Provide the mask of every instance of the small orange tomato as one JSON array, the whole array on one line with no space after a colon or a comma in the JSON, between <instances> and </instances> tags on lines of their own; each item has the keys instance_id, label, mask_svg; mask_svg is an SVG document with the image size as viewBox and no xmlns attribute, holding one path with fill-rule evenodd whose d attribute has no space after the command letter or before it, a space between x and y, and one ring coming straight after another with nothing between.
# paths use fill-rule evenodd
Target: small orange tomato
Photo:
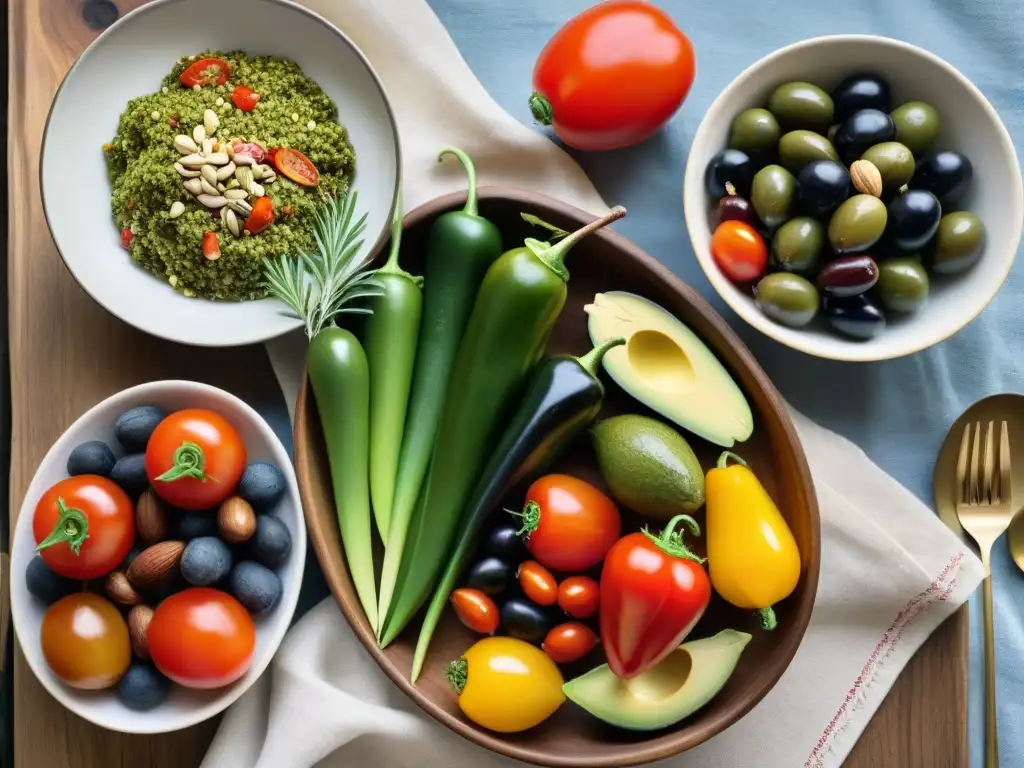
<instances>
[{"instance_id":1,"label":"small orange tomato","mask_svg":"<svg viewBox=\"0 0 1024 768\"><path fill-rule=\"evenodd\" d=\"M565 664L575 662L587 655L598 644L598 638L592 629L586 625L578 622L567 622L550 629L541 647L555 663Z\"/></svg>"},{"instance_id":2,"label":"small orange tomato","mask_svg":"<svg viewBox=\"0 0 1024 768\"><path fill-rule=\"evenodd\" d=\"M526 597L537 605L546 606L554 605L558 598L558 584L549 570L536 561L526 561L520 565L516 577Z\"/></svg>"},{"instance_id":3,"label":"small orange tomato","mask_svg":"<svg viewBox=\"0 0 1024 768\"><path fill-rule=\"evenodd\" d=\"M253 234L257 234L268 228L275 221L275 217L272 200L269 197L265 196L256 199L252 206L252 210L244 224L244 229Z\"/></svg>"},{"instance_id":4,"label":"small orange tomato","mask_svg":"<svg viewBox=\"0 0 1024 768\"><path fill-rule=\"evenodd\" d=\"M237 85L232 92L231 98L236 108L244 112L251 112L259 101L261 96L250 88L243 85Z\"/></svg>"},{"instance_id":5,"label":"small orange tomato","mask_svg":"<svg viewBox=\"0 0 1024 768\"><path fill-rule=\"evenodd\" d=\"M728 220L721 223L714 231L711 242L711 254L717 265L730 280L736 283L746 283L757 279L764 274L767 263L767 248L764 241L758 232L748 224L737 220Z\"/></svg>"},{"instance_id":6,"label":"small orange tomato","mask_svg":"<svg viewBox=\"0 0 1024 768\"><path fill-rule=\"evenodd\" d=\"M460 621L468 628L478 633L490 635L497 631L500 621L500 612L494 601L485 593L479 590L470 588L461 588L454 591L451 596L450 601Z\"/></svg>"},{"instance_id":7,"label":"small orange tomato","mask_svg":"<svg viewBox=\"0 0 1024 768\"><path fill-rule=\"evenodd\" d=\"M72 687L85 690L97 690L111 687L123 676L132 659L127 624L116 607L103 597L89 593L75 593L61 599L49 607L43 617L40 634L42 653L49 667L60 680Z\"/></svg>"},{"instance_id":8,"label":"small orange tomato","mask_svg":"<svg viewBox=\"0 0 1024 768\"><path fill-rule=\"evenodd\" d=\"M578 619L589 619L598 614L600 603L600 588L598 582L587 576L573 576L566 579L558 586L558 605L567 614Z\"/></svg>"},{"instance_id":9,"label":"small orange tomato","mask_svg":"<svg viewBox=\"0 0 1024 768\"><path fill-rule=\"evenodd\" d=\"M317 185L319 177L318 171L308 157L298 150L291 148L278 148L273 154L272 162L279 173L300 186L312 187Z\"/></svg>"}]
</instances>

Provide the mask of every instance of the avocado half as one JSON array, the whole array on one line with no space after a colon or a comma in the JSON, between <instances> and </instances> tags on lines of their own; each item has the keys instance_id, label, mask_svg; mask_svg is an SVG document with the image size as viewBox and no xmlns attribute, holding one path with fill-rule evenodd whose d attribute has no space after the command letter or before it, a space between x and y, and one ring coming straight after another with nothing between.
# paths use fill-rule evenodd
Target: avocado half
<instances>
[{"instance_id":1,"label":"avocado half","mask_svg":"<svg viewBox=\"0 0 1024 768\"><path fill-rule=\"evenodd\" d=\"M654 730L674 725L707 704L724 686L734 670L742 652L751 639L750 634L728 629L711 637L685 643L650 670L628 680L619 679L606 664L564 684L563 689L566 697L604 722L624 729L642 731Z\"/></svg>"},{"instance_id":2,"label":"avocado half","mask_svg":"<svg viewBox=\"0 0 1024 768\"><path fill-rule=\"evenodd\" d=\"M717 445L728 448L749 438L753 431L753 418L750 406L742 391L716 356L689 328L662 307L640 296L628 292L613 291L595 294L594 301L583 308L588 315L588 331L592 342L596 345L616 336L626 337L627 344L608 350L603 359L603 366L612 379L631 396L681 427Z\"/></svg>"}]
</instances>

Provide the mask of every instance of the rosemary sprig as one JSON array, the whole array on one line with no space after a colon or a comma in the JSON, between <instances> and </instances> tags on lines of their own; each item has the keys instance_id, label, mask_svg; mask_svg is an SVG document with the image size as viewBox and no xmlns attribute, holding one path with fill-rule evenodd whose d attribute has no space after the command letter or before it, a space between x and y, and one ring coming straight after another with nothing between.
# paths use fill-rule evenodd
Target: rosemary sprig
<instances>
[{"instance_id":1,"label":"rosemary sprig","mask_svg":"<svg viewBox=\"0 0 1024 768\"><path fill-rule=\"evenodd\" d=\"M373 278L375 270L364 269L367 257L356 258L362 246L367 213L353 221L358 193L346 191L326 203L316 214L313 233L316 244L316 251L302 251L296 256L285 254L264 260L264 283L271 295L286 303L304 323L307 335L311 339L331 324L339 313L371 314L372 310L364 306L352 306L354 301L383 295L384 286Z\"/></svg>"}]
</instances>

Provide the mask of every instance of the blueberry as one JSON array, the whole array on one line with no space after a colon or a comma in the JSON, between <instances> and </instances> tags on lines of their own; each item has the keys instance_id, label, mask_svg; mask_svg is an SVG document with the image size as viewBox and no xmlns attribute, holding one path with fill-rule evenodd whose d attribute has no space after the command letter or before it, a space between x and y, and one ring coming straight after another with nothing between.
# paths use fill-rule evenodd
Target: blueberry
<instances>
[{"instance_id":1,"label":"blueberry","mask_svg":"<svg viewBox=\"0 0 1024 768\"><path fill-rule=\"evenodd\" d=\"M145 464L145 455L140 453L123 456L115 463L110 473L110 478L131 496L139 496L149 485Z\"/></svg>"},{"instance_id":2,"label":"blueberry","mask_svg":"<svg viewBox=\"0 0 1024 768\"><path fill-rule=\"evenodd\" d=\"M114 425L115 437L127 452L144 452L150 437L160 422L165 418L166 414L164 410L156 406L139 406L128 410L117 418Z\"/></svg>"},{"instance_id":3,"label":"blueberry","mask_svg":"<svg viewBox=\"0 0 1024 768\"><path fill-rule=\"evenodd\" d=\"M268 511L281 499L285 492L286 486L284 476L276 466L267 462L256 462L247 466L239 482L238 494L250 504L256 511Z\"/></svg>"},{"instance_id":4,"label":"blueberry","mask_svg":"<svg viewBox=\"0 0 1024 768\"><path fill-rule=\"evenodd\" d=\"M192 540L186 545L180 564L181 574L186 581L195 586L205 586L213 584L227 576L232 564L232 554L226 544L215 536L203 536Z\"/></svg>"},{"instance_id":5,"label":"blueberry","mask_svg":"<svg viewBox=\"0 0 1024 768\"><path fill-rule=\"evenodd\" d=\"M160 705L167 697L170 691L170 681L152 666L148 664L138 663L133 663L117 685L117 696L126 707L136 711L148 711Z\"/></svg>"},{"instance_id":6,"label":"blueberry","mask_svg":"<svg viewBox=\"0 0 1024 768\"><path fill-rule=\"evenodd\" d=\"M278 517L268 514L259 514L257 518L256 530L247 548L250 557L269 568L277 568L287 560L291 547L291 538L287 527Z\"/></svg>"},{"instance_id":7,"label":"blueberry","mask_svg":"<svg viewBox=\"0 0 1024 768\"><path fill-rule=\"evenodd\" d=\"M108 477L116 463L115 457L109 446L102 441L95 440L81 443L72 450L68 458L66 467L68 474L72 476L92 474Z\"/></svg>"},{"instance_id":8,"label":"blueberry","mask_svg":"<svg viewBox=\"0 0 1024 768\"><path fill-rule=\"evenodd\" d=\"M252 612L257 613L267 610L274 606L280 598L282 591L282 583L276 573L258 563L248 561L244 561L237 564L232 570L230 576L230 590L241 603Z\"/></svg>"},{"instance_id":9,"label":"blueberry","mask_svg":"<svg viewBox=\"0 0 1024 768\"><path fill-rule=\"evenodd\" d=\"M28 591L39 600L49 605L70 594L76 590L76 583L52 571L45 563L41 557L37 555L31 560L26 569L26 583Z\"/></svg>"},{"instance_id":10,"label":"blueberry","mask_svg":"<svg viewBox=\"0 0 1024 768\"><path fill-rule=\"evenodd\" d=\"M217 528L216 513L211 511L175 510L169 513L173 538L183 541L189 541L199 537L216 535Z\"/></svg>"}]
</instances>

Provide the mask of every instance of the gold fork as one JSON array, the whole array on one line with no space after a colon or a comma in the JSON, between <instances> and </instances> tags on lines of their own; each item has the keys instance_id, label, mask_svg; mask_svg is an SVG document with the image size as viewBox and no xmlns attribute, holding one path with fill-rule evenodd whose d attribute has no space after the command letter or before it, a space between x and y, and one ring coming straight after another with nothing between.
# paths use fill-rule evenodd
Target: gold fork
<instances>
[{"instance_id":1,"label":"gold fork","mask_svg":"<svg viewBox=\"0 0 1024 768\"><path fill-rule=\"evenodd\" d=\"M973 424L967 423L961 443L957 467L957 515L961 525L978 545L986 573L983 585L983 607L985 650L986 739L985 744L986 768L999 768L996 716L994 631L990 560L993 544L1006 531L1014 516L1011 497L1012 486L1009 437L1007 422L1001 421L998 448L995 443L995 422L989 420L983 441L980 421Z\"/></svg>"}]
</instances>

